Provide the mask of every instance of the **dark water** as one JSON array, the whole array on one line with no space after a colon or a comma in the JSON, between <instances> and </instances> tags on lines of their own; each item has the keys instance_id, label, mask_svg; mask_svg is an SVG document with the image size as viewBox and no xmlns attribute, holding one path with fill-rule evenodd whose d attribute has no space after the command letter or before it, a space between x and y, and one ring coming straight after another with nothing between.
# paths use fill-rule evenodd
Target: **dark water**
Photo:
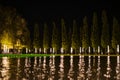
<instances>
[{"instance_id":1,"label":"dark water","mask_svg":"<svg viewBox=\"0 0 120 80\"><path fill-rule=\"evenodd\" d=\"M23 58L12 58L4 57L0 58L0 80L120 80L120 56L113 56L115 57L107 56L73 56L61 56L59 57L51 56L49 57L41 57Z\"/></svg>"}]
</instances>

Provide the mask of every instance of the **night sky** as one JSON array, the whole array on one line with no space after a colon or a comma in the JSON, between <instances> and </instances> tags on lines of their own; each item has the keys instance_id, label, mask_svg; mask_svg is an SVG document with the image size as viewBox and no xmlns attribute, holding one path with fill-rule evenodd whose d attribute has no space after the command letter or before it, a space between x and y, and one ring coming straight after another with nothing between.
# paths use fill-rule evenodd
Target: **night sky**
<instances>
[{"instance_id":1,"label":"night sky","mask_svg":"<svg viewBox=\"0 0 120 80\"><path fill-rule=\"evenodd\" d=\"M108 1L104 0L99 0L101 1L96 0L92 1L93 0L81 0L75 1L77 0L71 1L68 0L68 2L64 0L58 1L59 0L54 1L48 0L50 1L46 1L42 0L44 1L38 0L39 1L32 0L34 1L26 0L2 0L0 3L1 4L5 6L11 6L16 8L19 14L20 13L28 22L28 24L32 24L32 23L34 24L36 22L40 23L54 21L61 20L59 19L63 18L67 21L73 20L74 19L79 20L80 23L85 15L86 16L91 20L93 12L96 11L99 17L100 15L101 17L101 12L104 8L105 9L110 17L111 21L112 20L112 16L117 16L119 18L120 11L119 7L116 3L109 0Z\"/></svg>"}]
</instances>

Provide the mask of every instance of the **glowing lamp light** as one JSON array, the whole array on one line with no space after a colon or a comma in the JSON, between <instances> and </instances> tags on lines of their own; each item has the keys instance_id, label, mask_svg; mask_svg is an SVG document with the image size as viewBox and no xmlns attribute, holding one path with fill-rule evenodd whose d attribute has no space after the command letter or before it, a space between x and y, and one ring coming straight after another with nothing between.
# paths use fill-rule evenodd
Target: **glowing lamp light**
<instances>
[{"instance_id":1,"label":"glowing lamp light","mask_svg":"<svg viewBox=\"0 0 120 80\"><path fill-rule=\"evenodd\" d=\"M71 53L73 53L73 48L71 46Z\"/></svg>"},{"instance_id":2,"label":"glowing lamp light","mask_svg":"<svg viewBox=\"0 0 120 80\"><path fill-rule=\"evenodd\" d=\"M89 45L88 52L90 53L91 52L90 47Z\"/></svg>"},{"instance_id":3,"label":"glowing lamp light","mask_svg":"<svg viewBox=\"0 0 120 80\"><path fill-rule=\"evenodd\" d=\"M100 46L98 46L98 53L100 53Z\"/></svg>"},{"instance_id":4,"label":"glowing lamp light","mask_svg":"<svg viewBox=\"0 0 120 80\"><path fill-rule=\"evenodd\" d=\"M50 53L52 53L52 48L50 48Z\"/></svg>"},{"instance_id":5,"label":"glowing lamp light","mask_svg":"<svg viewBox=\"0 0 120 80\"><path fill-rule=\"evenodd\" d=\"M39 50L40 54L42 51L40 47Z\"/></svg>"},{"instance_id":6,"label":"glowing lamp light","mask_svg":"<svg viewBox=\"0 0 120 80\"><path fill-rule=\"evenodd\" d=\"M53 53L55 53L54 47L53 49Z\"/></svg>"},{"instance_id":7,"label":"glowing lamp light","mask_svg":"<svg viewBox=\"0 0 120 80\"><path fill-rule=\"evenodd\" d=\"M119 53L119 45L117 45L117 53Z\"/></svg>"},{"instance_id":8,"label":"glowing lamp light","mask_svg":"<svg viewBox=\"0 0 120 80\"><path fill-rule=\"evenodd\" d=\"M37 48L35 48L35 53L37 53Z\"/></svg>"},{"instance_id":9,"label":"glowing lamp light","mask_svg":"<svg viewBox=\"0 0 120 80\"><path fill-rule=\"evenodd\" d=\"M64 49L62 47L61 49L61 53L64 53Z\"/></svg>"},{"instance_id":10,"label":"glowing lamp light","mask_svg":"<svg viewBox=\"0 0 120 80\"><path fill-rule=\"evenodd\" d=\"M110 51L109 44L107 47L107 51L109 54Z\"/></svg>"},{"instance_id":11,"label":"glowing lamp light","mask_svg":"<svg viewBox=\"0 0 120 80\"><path fill-rule=\"evenodd\" d=\"M7 46L6 45L2 45L4 46L3 51L5 53L7 53Z\"/></svg>"},{"instance_id":12,"label":"glowing lamp light","mask_svg":"<svg viewBox=\"0 0 120 80\"><path fill-rule=\"evenodd\" d=\"M46 53L46 48L44 48L44 53Z\"/></svg>"},{"instance_id":13,"label":"glowing lamp light","mask_svg":"<svg viewBox=\"0 0 120 80\"><path fill-rule=\"evenodd\" d=\"M79 52L81 53L82 52L82 48L80 46Z\"/></svg>"}]
</instances>

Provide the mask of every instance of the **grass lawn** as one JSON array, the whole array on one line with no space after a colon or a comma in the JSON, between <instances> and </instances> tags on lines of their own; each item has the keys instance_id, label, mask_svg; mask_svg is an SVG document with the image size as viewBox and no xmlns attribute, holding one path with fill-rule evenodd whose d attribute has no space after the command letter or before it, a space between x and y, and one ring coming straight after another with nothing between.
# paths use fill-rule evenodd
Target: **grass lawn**
<instances>
[{"instance_id":1,"label":"grass lawn","mask_svg":"<svg viewBox=\"0 0 120 80\"><path fill-rule=\"evenodd\" d=\"M0 58L3 57L17 58L28 57L38 57L42 56L40 57L44 56L49 57L50 56L54 56L52 55L57 56L62 56L60 55L67 56L81 56L79 55L84 56L109 56L107 55L112 56L120 56L119 54L0 54Z\"/></svg>"}]
</instances>

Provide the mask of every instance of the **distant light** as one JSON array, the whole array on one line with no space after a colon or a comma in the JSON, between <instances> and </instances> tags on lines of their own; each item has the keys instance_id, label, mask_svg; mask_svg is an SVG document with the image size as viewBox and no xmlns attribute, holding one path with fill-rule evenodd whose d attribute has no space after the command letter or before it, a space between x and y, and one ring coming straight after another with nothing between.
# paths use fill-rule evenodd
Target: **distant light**
<instances>
[{"instance_id":1,"label":"distant light","mask_svg":"<svg viewBox=\"0 0 120 80\"><path fill-rule=\"evenodd\" d=\"M109 54L110 51L109 44L107 47L107 51Z\"/></svg>"},{"instance_id":2,"label":"distant light","mask_svg":"<svg viewBox=\"0 0 120 80\"><path fill-rule=\"evenodd\" d=\"M82 47L80 47L79 51L81 54L82 50Z\"/></svg>"},{"instance_id":3,"label":"distant light","mask_svg":"<svg viewBox=\"0 0 120 80\"><path fill-rule=\"evenodd\" d=\"M91 52L90 45L88 50L89 54Z\"/></svg>"},{"instance_id":4,"label":"distant light","mask_svg":"<svg viewBox=\"0 0 120 80\"><path fill-rule=\"evenodd\" d=\"M50 53L52 53L52 48L50 48Z\"/></svg>"},{"instance_id":5,"label":"distant light","mask_svg":"<svg viewBox=\"0 0 120 80\"><path fill-rule=\"evenodd\" d=\"M117 53L119 53L119 45L117 45Z\"/></svg>"},{"instance_id":6,"label":"distant light","mask_svg":"<svg viewBox=\"0 0 120 80\"><path fill-rule=\"evenodd\" d=\"M54 48L53 49L53 53L55 53Z\"/></svg>"},{"instance_id":7,"label":"distant light","mask_svg":"<svg viewBox=\"0 0 120 80\"><path fill-rule=\"evenodd\" d=\"M46 48L44 48L44 53L46 53Z\"/></svg>"},{"instance_id":8,"label":"distant light","mask_svg":"<svg viewBox=\"0 0 120 80\"><path fill-rule=\"evenodd\" d=\"M73 48L71 46L71 53L73 53Z\"/></svg>"},{"instance_id":9,"label":"distant light","mask_svg":"<svg viewBox=\"0 0 120 80\"><path fill-rule=\"evenodd\" d=\"M64 49L62 47L61 49L61 53L64 53Z\"/></svg>"},{"instance_id":10,"label":"distant light","mask_svg":"<svg viewBox=\"0 0 120 80\"><path fill-rule=\"evenodd\" d=\"M42 51L40 47L39 50L40 54Z\"/></svg>"},{"instance_id":11,"label":"distant light","mask_svg":"<svg viewBox=\"0 0 120 80\"><path fill-rule=\"evenodd\" d=\"M98 46L98 53L100 53L100 46Z\"/></svg>"}]
</instances>

